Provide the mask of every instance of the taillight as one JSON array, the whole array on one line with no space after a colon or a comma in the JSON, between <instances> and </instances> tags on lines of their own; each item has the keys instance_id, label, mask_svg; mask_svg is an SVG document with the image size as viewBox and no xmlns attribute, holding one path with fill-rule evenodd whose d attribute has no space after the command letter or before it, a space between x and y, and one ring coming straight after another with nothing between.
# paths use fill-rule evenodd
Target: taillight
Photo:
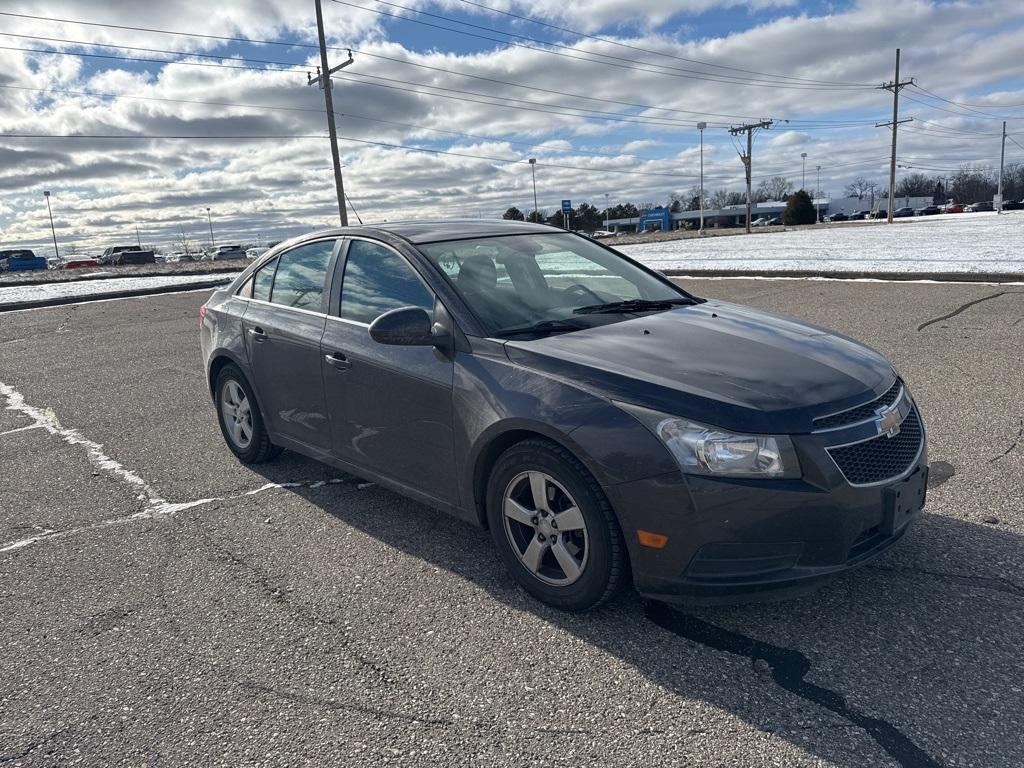
<instances>
[{"instance_id":1,"label":"taillight","mask_svg":"<svg viewBox=\"0 0 1024 768\"><path fill-rule=\"evenodd\" d=\"M208 309L206 304L202 304L199 310L199 324L201 328L205 318L207 314Z\"/></svg>"}]
</instances>

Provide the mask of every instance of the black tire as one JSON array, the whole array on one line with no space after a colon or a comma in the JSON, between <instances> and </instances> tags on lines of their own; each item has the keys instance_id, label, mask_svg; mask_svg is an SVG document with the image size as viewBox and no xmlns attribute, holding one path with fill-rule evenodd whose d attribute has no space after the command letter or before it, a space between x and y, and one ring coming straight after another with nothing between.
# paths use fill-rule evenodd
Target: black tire
<instances>
[{"instance_id":1,"label":"black tire","mask_svg":"<svg viewBox=\"0 0 1024 768\"><path fill-rule=\"evenodd\" d=\"M273 444L270 439L253 392L246 378L235 364L228 363L219 371L215 384L215 400L218 422L226 444L239 460L247 464L263 463L274 459L282 453L282 448ZM235 382L242 389L250 406L252 432L249 444L242 446L237 444L226 423L222 403L226 385L230 382Z\"/></svg>"},{"instance_id":2,"label":"black tire","mask_svg":"<svg viewBox=\"0 0 1024 768\"><path fill-rule=\"evenodd\" d=\"M491 469L486 492L486 509L489 528L502 560L513 577L531 595L550 606L567 611L583 611L597 606L614 597L628 579L628 563L622 534L612 508L600 486L583 464L569 451L558 444L542 439L529 439L512 446L501 455ZM506 531L503 504L506 490L523 472L538 471L547 474L567 491L583 515L588 538L585 564L577 580L564 586L546 583L527 568Z\"/></svg>"}]
</instances>

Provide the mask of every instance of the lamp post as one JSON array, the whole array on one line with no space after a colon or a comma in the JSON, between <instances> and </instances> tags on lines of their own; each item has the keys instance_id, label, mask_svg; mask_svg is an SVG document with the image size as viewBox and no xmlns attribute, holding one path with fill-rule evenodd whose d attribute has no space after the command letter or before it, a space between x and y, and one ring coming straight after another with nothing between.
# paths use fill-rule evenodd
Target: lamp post
<instances>
[{"instance_id":1,"label":"lamp post","mask_svg":"<svg viewBox=\"0 0 1024 768\"><path fill-rule=\"evenodd\" d=\"M215 243L213 230L212 225L212 216L210 207L207 207L206 210L208 217L209 228L211 240L211 248L216 248Z\"/></svg>"},{"instance_id":2,"label":"lamp post","mask_svg":"<svg viewBox=\"0 0 1024 768\"><path fill-rule=\"evenodd\" d=\"M533 187L534 211L535 216L539 217L537 200L536 179L535 170L536 162L536 158L530 158L528 161L531 167L531 171Z\"/></svg>"},{"instance_id":3,"label":"lamp post","mask_svg":"<svg viewBox=\"0 0 1024 768\"><path fill-rule=\"evenodd\" d=\"M605 216L605 231L608 231L609 227L609 193L605 192L604 195L606 199Z\"/></svg>"},{"instance_id":4,"label":"lamp post","mask_svg":"<svg viewBox=\"0 0 1024 768\"><path fill-rule=\"evenodd\" d=\"M815 204L816 216L816 223L820 223L820 172L821 166L817 164L816 169L817 176L816 183Z\"/></svg>"},{"instance_id":5,"label":"lamp post","mask_svg":"<svg viewBox=\"0 0 1024 768\"><path fill-rule=\"evenodd\" d=\"M59 259L59 254L53 221L52 210L50 204L50 191L44 191L43 194L47 205L54 247L55 253L55 258Z\"/></svg>"},{"instance_id":6,"label":"lamp post","mask_svg":"<svg viewBox=\"0 0 1024 768\"><path fill-rule=\"evenodd\" d=\"M801 189L806 190L805 174L806 168L806 159L807 155L806 151L801 153L802 163L802 178Z\"/></svg>"},{"instance_id":7,"label":"lamp post","mask_svg":"<svg viewBox=\"0 0 1024 768\"><path fill-rule=\"evenodd\" d=\"M701 235L705 235L704 226L704 196L703 173L703 134L704 130L707 126L707 122L697 122L697 127L700 133L700 175L699 194L700 216L700 227L699 231Z\"/></svg>"}]
</instances>

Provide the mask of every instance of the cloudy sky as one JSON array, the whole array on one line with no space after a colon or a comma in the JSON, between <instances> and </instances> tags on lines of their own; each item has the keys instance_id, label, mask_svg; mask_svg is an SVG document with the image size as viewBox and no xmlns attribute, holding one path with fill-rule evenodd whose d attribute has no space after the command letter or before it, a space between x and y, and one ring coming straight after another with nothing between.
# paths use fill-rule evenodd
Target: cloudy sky
<instances>
[{"instance_id":1,"label":"cloudy sky","mask_svg":"<svg viewBox=\"0 0 1024 768\"><path fill-rule=\"evenodd\" d=\"M535 157L540 208L553 209L563 197L595 204L660 202L696 186L700 159L698 121L704 121L705 188L741 190L742 166L727 127L747 121L772 118L774 126L756 136L754 178L779 174L801 184L801 152L807 152L807 188L813 188L819 164L822 190L837 196L855 175L885 183L890 134L874 123L891 119L892 95L876 86L892 79L895 47L902 47L902 75L917 82L902 92L900 118L915 118L900 130L900 174L916 170L940 174L964 165L998 166L1000 121L1007 118L1010 136L1024 146L1024 4L1018 0L801 2L797 0L562 0L323 0L332 67L353 52L354 63L336 75L334 94L346 188L364 222L438 216L498 216L510 205L533 208L529 157ZM126 0L6 0L0 7L0 246L52 248L43 190L50 190L58 242L92 250L134 238L136 225L145 243L169 246L181 233L201 244L208 243L207 207L219 242L274 239L338 222L322 91L305 83L318 61L313 0L184 0L150 4ZM1024 161L1024 149L1009 141L1006 161Z\"/></svg>"}]
</instances>

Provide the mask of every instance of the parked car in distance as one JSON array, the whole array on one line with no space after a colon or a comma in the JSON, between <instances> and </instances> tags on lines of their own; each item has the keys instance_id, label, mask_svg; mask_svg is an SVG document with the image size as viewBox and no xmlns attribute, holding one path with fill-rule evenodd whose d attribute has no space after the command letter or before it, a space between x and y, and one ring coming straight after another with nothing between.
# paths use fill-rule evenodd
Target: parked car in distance
<instances>
[{"instance_id":1,"label":"parked car in distance","mask_svg":"<svg viewBox=\"0 0 1024 768\"><path fill-rule=\"evenodd\" d=\"M102 265L126 265L155 263L155 255L153 251L141 249L136 245L122 245L109 247L100 255L99 260Z\"/></svg>"},{"instance_id":2,"label":"parked car in distance","mask_svg":"<svg viewBox=\"0 0 1024 768\"><path fill-rule=\"evenodd\" d=\"M935 205L928 205L917 209L916 214L920 216L927 216L941 214L942 210L939 206Z\"/></svg>"},{"instance_id":3,"label":"parked car in distance","mask_svg":"<svg viewBox=\"0 0 1024 768\"><path fill-rule=\"evenodd\" d=\"M967 206L966 211L969 212L992 212L994 209L992 201L980 201Z\"/></svg>"},{"instance_id":4,"label":"parked car in distance","mask_svg":"<svg viewBox=\"0 0 1024 768\"><path fill-rule=\"evenodd\" d=\"M224 245L218 246L209 253L210 260L223 260L246 259L246 251L238 244L232 245Z\"/></svg>"},{"instance_id":5,"label":"parked car in distance","mask_svg":"<svg viewBox=\"0 0 1024 768\"><path fill-rule=\"evenodd\" d=\"M888 219L888 208L883 209L879 209L875 210L866 218L875 219Z\"/></svg>"},{"instance_id":6,"label":"parked car in distance","mask_svg":"<svg viewBox=\"0 0 1024 768\"><path fill-rule=\"evenodd\" d=\"M963 213L966 207L964 204L956 203L947 204L943 209L945 213Z\"/></svg>"},{"instance_id":7,"label":"parked car in distance","mask_svg":"<svg viewBox=\"0 0 1024 768\"><path fill-rule=\"evenodd\" d=\"M868 219L871 215L871 211L866 209L864 210L857 211L850 215L850 220L863 220Z\"/></svg>"},{"instance_id":8,"label":"parked car in distance","mask_svg":"<svg viewBox=\"0 0 1024 768\"><path fill-rule=\"evenodd\" d=\"M1003 210L1020 210L1024 209L1024 200L1016 201L1009 200L1003 202Z\"/></svg>"},{"instance_id":9,"label":"parked car in distance","mask_svg":"<svg viewBox=\"0 0 1024 768\"><path fill-rule=\"evenodd\" d=\"M790 595L874 558L899 540L924 504L928 471L924 426L908 387L883 355L843 335L784 316L696 295L599 242L541 225L513 221L451 220L352 227L307 234L274 248L209 298L199 311L203 370L226 446L245 464L270 460L286 447L489 529L500 558L520 585L538 599L564 610L583 610L605 601L630 579L640 592L659 599L729 601Z\"/></svg>"},{"instance_id":10,"label":"parked car in distance","mask_svg":"<svg viewBox=\"0 0 1024 768\"><path fill-rule=\"evenodd\" d=\"M80 256L76 255L67 257L61 260L57 268L62 269L75 269L97 267L100 263L97 258L89 256Z\"/></svg>"},{"instance_id":11,"label":"parked car in distance","mask_svg":"<svg viewBox=\"0 0 1024 768\"><path fill-rule=\"evenodd\" d=\"M781 216L776 216L769 219L767 223L768 226L783 226L783 220Z\"/></svg>"},{"instance_id":12,"label":"parked car in distance","mask_svg":"<svg viewBox=\"0 0 1024 768\"><path fill-rule=\"evenodd\" d=\"M48 268L48 262L46 258L37 255L30 249L6 249L0 251L0 271L21 271L44 270Z\"/></svg>"},{"instance_id":13,"label":"parked car in distance","mask_svg":"<svg viewBox=\"0 0 1024 768\"><path fill-rule=\"evenodd\" d=\"M893 215L894 218L913 217L915 213L913 207L901 207L894 210Z\"/></svg>"},{"instance_id":14,"label":"parked car in distance","mask_svg":"<svg viewBox=\"0 0 1024 768\"><path fill-rule=\"evenodd\" d=\"M757 227L768 226L770 218L766 216L761 216L751 222L751 227Z\"/></svg>"},{"instance_id":15,"label":"parked car in distance","mask_svg":"<svg viewBox=\"0 0 1024 768\"><path fill-rule=\"evenodd\" d=\"M826 221L835 222L844 222L849 220L849 217L845 213L837 212L826 217Z\"/></svg>"}]
</instances>

